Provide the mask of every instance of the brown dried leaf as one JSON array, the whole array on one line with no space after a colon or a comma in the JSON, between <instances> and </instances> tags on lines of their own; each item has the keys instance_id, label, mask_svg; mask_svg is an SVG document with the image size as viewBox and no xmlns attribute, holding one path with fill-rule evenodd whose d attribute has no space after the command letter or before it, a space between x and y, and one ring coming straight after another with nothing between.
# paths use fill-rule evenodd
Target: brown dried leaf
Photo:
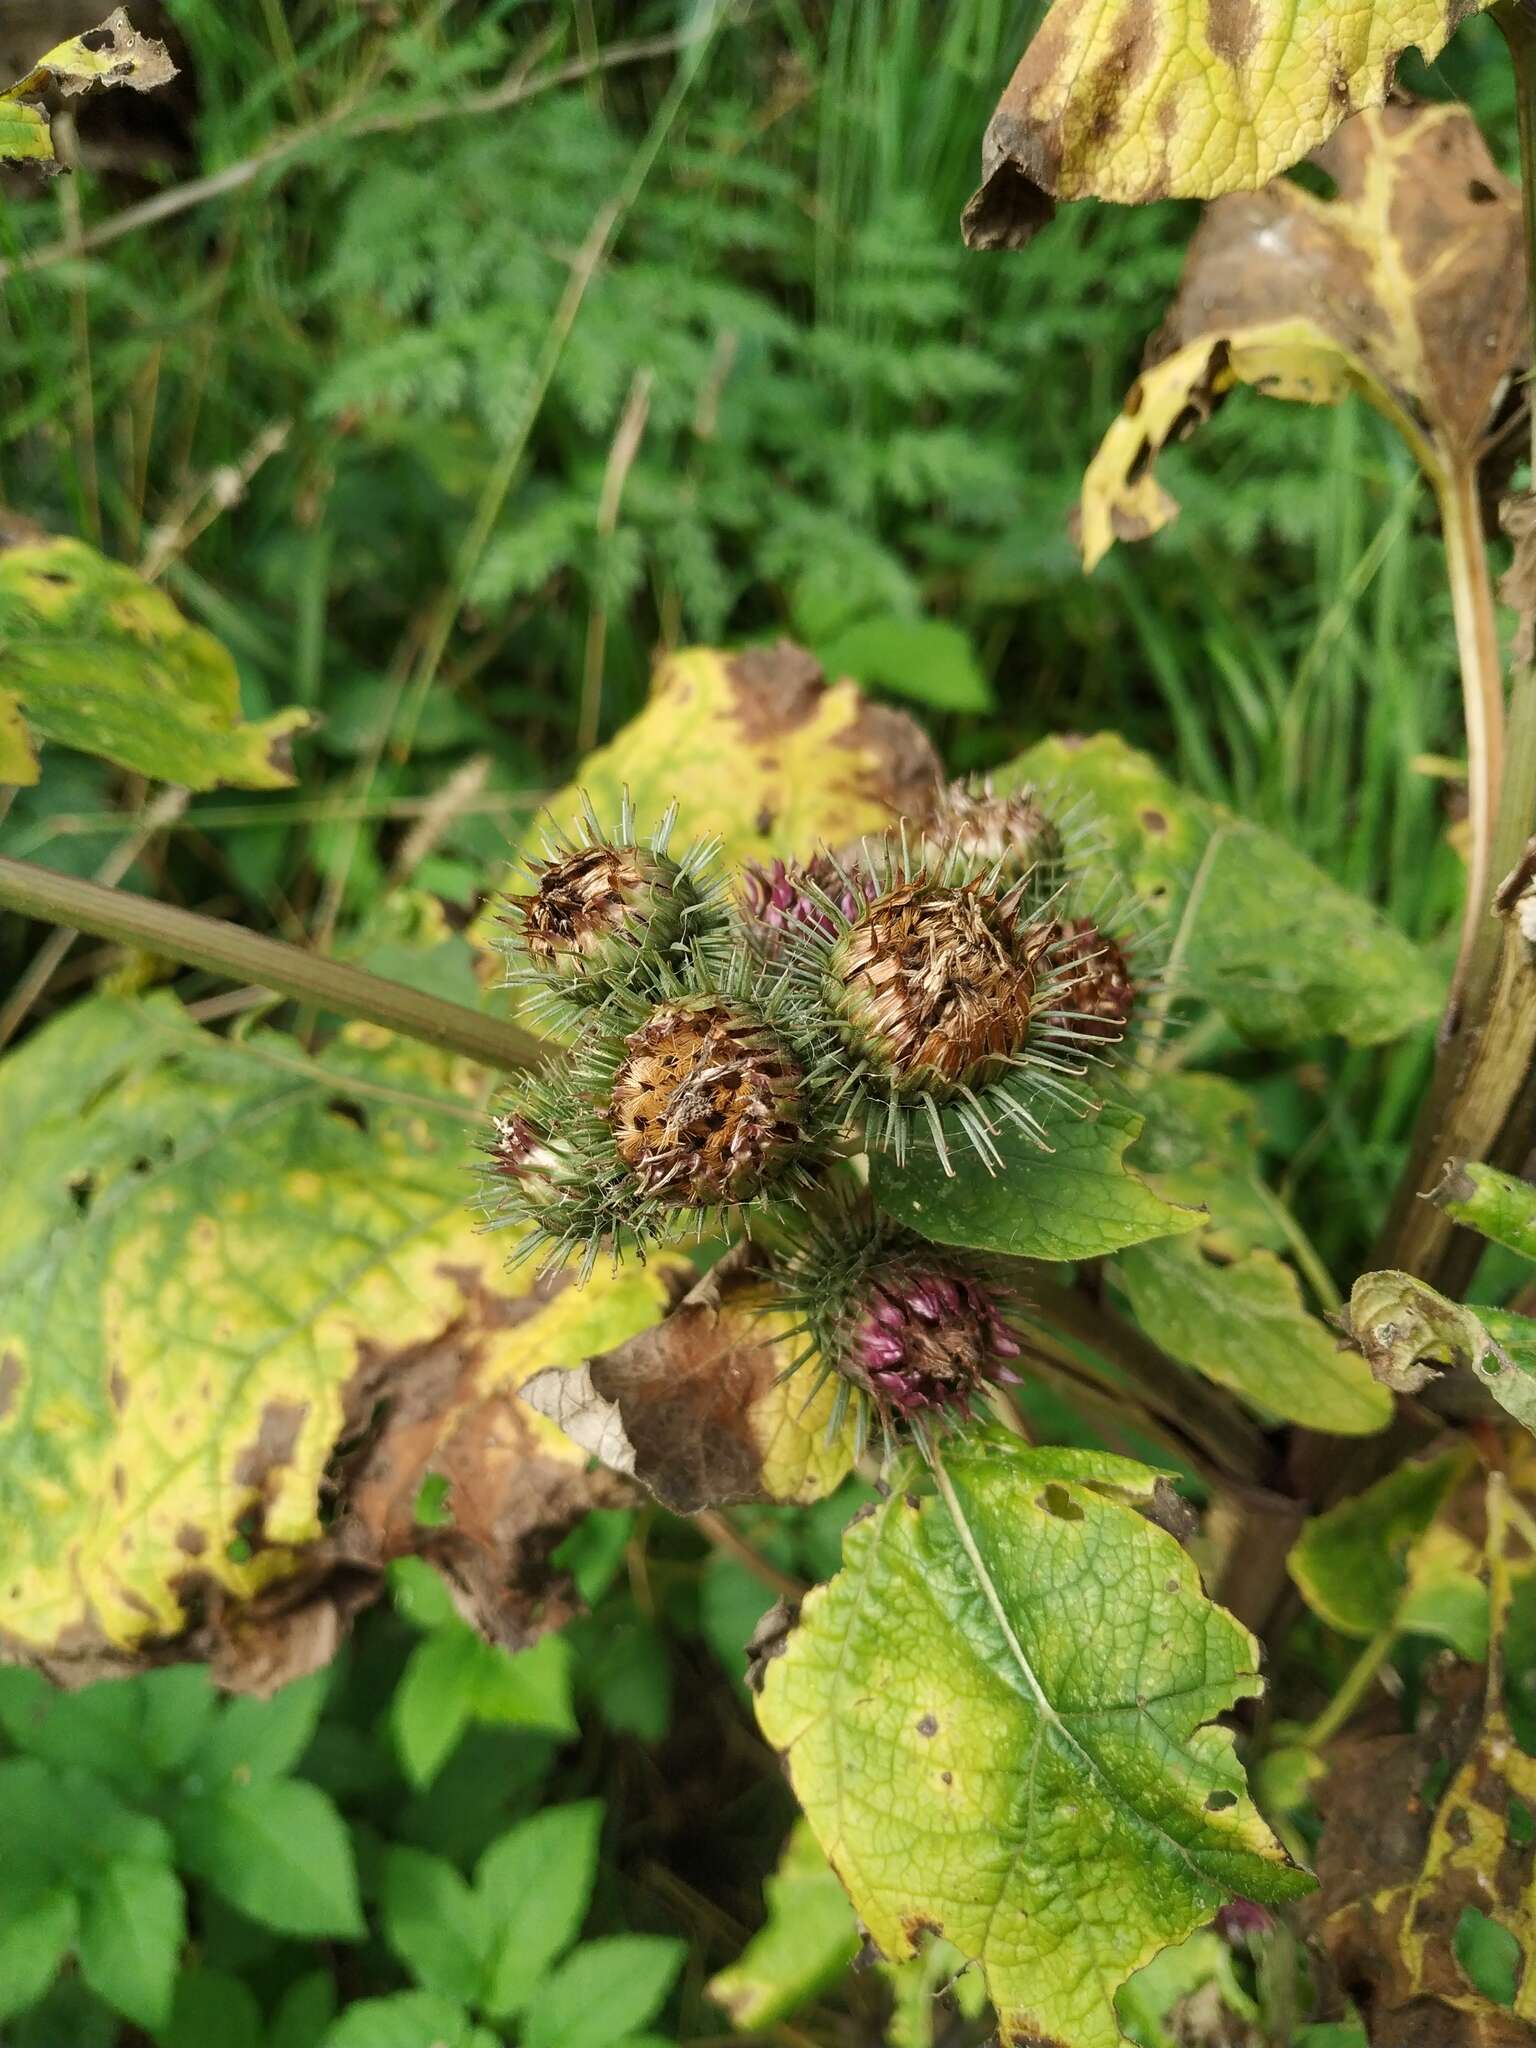
<instances>
[{"instance_id":1,"label":"brown dried leaf","mask_svg":"<svg viewBox=\"0 0 1536 2048\"><path fill-rule=\"evenodd\" d=\"M795 1316L775 1306L763 1283L754 1248L744 1244L726 1255L663 1322L573 1369L552 1368L533 1375L520 1389L522 1399L611 1471L637 1478L665 1506L678 1514L747 1501L811 1502L834 1490L852 1462L852 1423L829 1440L833 1385L811 1396L814 1373L810 1366L787 1381L780 1377L804 1346Z\"/></svg>"},{"instance_id":2,"label":"brown dried leaf","mask_svg":"<svg viewBox=\"0 0 1536 2048\"><path fill-rule=\"evenodd\" d=\"M1191 433L1239 382L1291 401L1331 404L1355 389L1397 426L1433 481L1473 463L1528 356L1522 215L1518 189L1497 170L1471 117L1461 107L1397 102L1348 122L1316 156L1337 186L1334 198L1321 200L1288 179L1214 202L1191 244L1181 288L1139 378L1085 475L1081 514L1081 548L1090 569L1117 539L1141 538L1169 523L1178 510L1152 474L1164 446Z\"/></svg>"}]
</instances>

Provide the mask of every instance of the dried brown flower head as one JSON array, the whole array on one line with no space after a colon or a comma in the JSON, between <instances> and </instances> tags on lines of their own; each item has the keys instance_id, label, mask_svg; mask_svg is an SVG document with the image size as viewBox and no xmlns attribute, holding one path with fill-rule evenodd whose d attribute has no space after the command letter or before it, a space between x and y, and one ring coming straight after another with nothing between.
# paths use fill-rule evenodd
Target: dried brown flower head
<instances>
[{"instance_id":1,"label":"dried brown flower head","mask_svg":"<svg viewBox=\"0 0 1536 2048\"><path fill-rule=\"evenodd\" d=\"M1031 785L1005 795L994 794L989 783L978 785L958 781L944 789L924 835L935 849L955 848L976 861L1000 865L1002 879L1012 881L1036 868L1051 869L1063 859L1062 833L1040 802L1038 793Z\"/></svg>"},{"instance_id":2,"label":"dried brown flower head","mask_svg":"<svg viewBox=\"0 0 1536 2048\"><path fill-rule=\"evenodd\" d=\"M1124 1037L1135 1007L1137 990L1125 952L1115 940L1104 933L1091 919L1081 917L1060 922L1050 951L1053 977L1052 1008L1065 1014L1073 1038L1114 1043Z\"/></svg>"},{"instance_id":3,"label":"dried brown flower head","mask_svg":"<svg viewBox=\"0 0 1536 2048\"><path fill-rule=\"evenodd\" d=\"M699 996L662 1003L625 1041L625 1055L613 1083L607 1115L619 1156L647 1193L677 1207L740 1202L762 1193L803 1148L803 1074L797 1062L770 1027L746 1007L715 996Z\"/></svg>"},{"instance_id":4,"label":"dried brown flower head","mask_svg":"<svg viewBox=\"0 0 1536 2048\"><path fill-rule=\"evenodd\" d=\"M827 959L824 990L850 1044L885 1072L901 1093L952 1094L994 1077L1018 1059L1028 1040L1040 958L1055 929L1049 922L1021 919L1018 889L1000 894L976 878L962 884L935 883L921 874L889 889L859 915L839 937Z\"/></svg>"},{"instance_id":5,"label":"dried brown flower head","mask_svg":"<svg viewBox=\"0 0 1536 2048\"><path fill-rule=\"evenodd\" d=\"M670 945L682 930L678 864L650 848L597 842L581 845L554 858L530 864L537 885L533 894L513 899L518 932L532 966L563 981L593 975L633 955L648 940Z\"/></svg>"}]
</instances>

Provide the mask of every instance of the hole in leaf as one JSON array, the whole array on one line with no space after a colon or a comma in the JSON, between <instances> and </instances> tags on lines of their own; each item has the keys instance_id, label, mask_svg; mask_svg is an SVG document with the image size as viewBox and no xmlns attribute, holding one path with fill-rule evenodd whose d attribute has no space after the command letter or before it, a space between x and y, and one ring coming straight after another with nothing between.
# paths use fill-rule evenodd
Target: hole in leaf
<instances>
[{"instance_id":1,"label":"hole in leaf","mask_svg":"<svg viewBox=\"0 0 1536 2048\"><path fill-rule=\"evenodd\" d=\"M1517 1797L1511 1797L1507 1814L1507 1824L1510 1841L1518 1848L1527 1848L1536 1842L1536 1816L1525 1802Z\"/></svg>"},{"instance_id":2,"label":"hole in leaf","mask_svg":"<svg viewBox=\"0 0 1536 2048\"><path fill-rule=\"evenodd\" d=\"M1496 192L1480 179L1472 179L1468 185L1467 196L1472 203L1481 205L1493 203L1497 197Z\"/></svg>"},{"instance_id":3,"label":"hole in leaf","mask_svg":"<svg viewBox=\"0 0 1536 2048\"><path fill-rule=\"evenodd\" d=\"M1047 1513L1058 1519L1069 1522L1081 1522L1084 1518L1084 1512L1062 1485L1052 1483L1038 1496L1036 1504Z\"/></svg>"},{"instance_id":4,"label":"hole in leaf","mask_svg":"<svg viewBox=\"0 0 1536 2048\"><path fill-rule=\"evenodd\" d=\"M72 1179L68 1184L70 1196L77 1214L82 1218L88 1215L96 1192L97 1184L95 1175L87 1172Z\"/></svg>"},{"instance_id":5,"label":"hole in leaf","mask_svg":"<svg viewBox=\"0 0 1536 2048\"><path fill-rule=\"evenodd\" d=\"M1223 1811L1237 1804L1237 1794L1224 1788L1218 1788L1209 1794L1205 1803L1207 1810L1212 1812Z\"/></svg>"},{"instance_id":6,"label":"hole in leaf","mask_svg":"<svg viewBox=\"0 0 1536 2048\"><path fill-rule=\"evenodd\" d=\"M367 1112L356 1102L349 1098L338 1096L328 1100L326 1104L327 1113L352 1124L359 1130L366 1133L369 1127Z\"/></svg>"},{"instance_id":7,"label":"hole in leaf","mask_svg":"<svg viewBox=\"0 0 1536 2048\"><path fill-rule=\"evenodd\" d=\"M1459 1967L1477 1992L1492 2003L1507 2007L1513 2005L1519 1983L1523 1954L1519 1940L1506 1928L1471 1905L1463 1910L1454 1932L1452 1946Z\"/></svg>"}]
</instances>

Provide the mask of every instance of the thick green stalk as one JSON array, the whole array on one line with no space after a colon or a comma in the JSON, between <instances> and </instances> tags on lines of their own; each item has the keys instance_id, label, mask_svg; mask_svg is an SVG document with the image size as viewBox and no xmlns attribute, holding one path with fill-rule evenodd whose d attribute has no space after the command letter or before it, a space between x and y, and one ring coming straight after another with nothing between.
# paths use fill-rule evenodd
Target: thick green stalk
<instances>
[{"instance_id":1,"label":"thick green stalk","mask_svg":"<svg viewBox=\"0 0 1536 2048\"><path fill-rule=\"evenodd\" d=\"M234 925L17 860L0 857L0 908L162 955L239 982L264 987L336 1015L367 1021L495 1068L513 1070L535 1064L541 1053L539 1042L510 1023Z\"/></svg>"}]
</instances>

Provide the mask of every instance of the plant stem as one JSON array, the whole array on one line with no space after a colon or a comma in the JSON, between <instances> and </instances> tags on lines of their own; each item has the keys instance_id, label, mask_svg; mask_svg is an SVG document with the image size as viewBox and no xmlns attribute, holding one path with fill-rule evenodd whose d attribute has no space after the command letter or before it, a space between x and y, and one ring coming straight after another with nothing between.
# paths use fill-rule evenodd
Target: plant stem
<instances>
[{"instance_id":1,"label":"plant stem","mask_svg":"<svg viewBox=\"0 0 1536 2048\"><path fill-rule=\"evenodd\" d=\"M1467 743L1470 851L1461 938L1450 998L1454 1010L1467 975L1476 939L1488 914L1492 844L1503 766L1504 696L1494 599L1483 536L1475 463L1459 462L1445 472L1437 487L1461 675Z\"/></svg>"},{"instance_id":2,"label":"plant stem","mask_svg":"<svg viewBox=\"0 0 1536 2048\"><path fill-rule=\"evenodd\" d=\"M17 860L0 857L0 907L164 956L239 982L254 984L344 1017L367 1021L495 1068L511 1070L534 1065L542 1051L538 1041L510 1023L282 942L250 933L237 926Z\"/></svg>"},{"instance_id":3,"label":"plant stem","mask_svg":"<svg viewBox=\"0 0 1536 2048\"><path fill-rule=\"evenodd\" d=\"M1370 1641L1328 1705L1307 1730L1303 1739L1308 1748L1320 1748L1343 1728L1368 1693L1389 1653L1396 1631L1389 1626Z\"/></svg>"}]
</instances>

